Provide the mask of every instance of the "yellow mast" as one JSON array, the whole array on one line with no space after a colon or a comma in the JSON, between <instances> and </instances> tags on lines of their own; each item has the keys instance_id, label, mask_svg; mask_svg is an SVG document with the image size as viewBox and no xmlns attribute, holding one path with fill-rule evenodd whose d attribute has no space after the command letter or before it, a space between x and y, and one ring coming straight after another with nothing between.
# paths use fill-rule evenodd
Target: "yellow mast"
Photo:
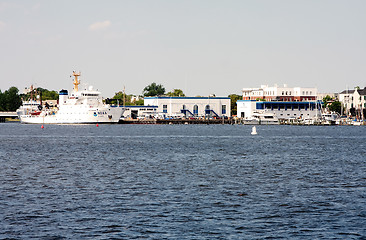
<instances>
[{"instance_id":1,"label":"yellow mast","mask_svg":"<svg viewBox=\"0 0 366 240\"><path fill-rule=\"evenodd\" d=\"M73 70L73 75L75 78L73 82L74 86L74 91L77 92L78 90L78 85L80 84L80 80L78 80L78 77L82 74L80 73L81 72L77 73L74 71Z\"/></svg>"}]
</instances>

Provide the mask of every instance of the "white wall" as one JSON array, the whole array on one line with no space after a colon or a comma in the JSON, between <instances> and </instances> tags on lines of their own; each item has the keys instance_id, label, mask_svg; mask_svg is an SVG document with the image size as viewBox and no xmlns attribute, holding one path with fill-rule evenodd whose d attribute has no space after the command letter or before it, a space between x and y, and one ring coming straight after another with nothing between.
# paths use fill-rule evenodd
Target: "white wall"
<instances>
[{"instance_id":1,"label":"white wall","mask_svg":"<svg viewBox=\"0 0 366 240\"><path fill-rule=\"evenodd\" d=\"M220 116L225 116L230 117L231 113L230 98L226 98L214 97L210 98L206 97L144 97L144 106L158 106L158 112L164 112L164 105L166 105L166 111L168 116L174 116L181 115L181 110L183 109L183 105L185 105L185 108L194 114L194 108L195 104L198 108L197 116L201 117L205 115L205 110L207 105L209 105L211 110L212 110ZM222 107L224 104L226 107L226 113L222 115Z\"/></svg>"},{"instance_id":2,"label":"white wall","mask_svg":"<svg viewBox=\"0 0 366 240\"><path fill-rule=\"evenodd\" d=\"M311 111L309 107L306 111L305 109L300 109L296 108L292 110L293 109L286 109L288 110L282 109L278 110L278 108L272 110L270 109L266 109L262 110L262 109L257 110L256 105L257 101L242 100L238 100L240 101L237 101L237 116L241 118L242 117L244 116L244 119L251 119L254 111L262 112L271 113L275 114L279 119L300 118L298 117L305 118L309 118L320 117L321 113L317 108L316 110L316 108L312 110ZM290 103L285 102L288 104ZM278 102L281 103L283 102Z\"/></svg>"}]
</instances>

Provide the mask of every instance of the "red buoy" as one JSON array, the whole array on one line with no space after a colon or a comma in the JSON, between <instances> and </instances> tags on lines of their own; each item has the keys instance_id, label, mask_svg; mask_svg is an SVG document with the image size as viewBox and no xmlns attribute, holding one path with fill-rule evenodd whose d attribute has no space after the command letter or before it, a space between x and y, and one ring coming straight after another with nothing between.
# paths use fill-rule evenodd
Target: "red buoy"
<instances>
[{"instance_id":1,"label":"red buoy","mask_svg":"<svg viewBox=\"0 0 366 240\"><path fill-rule=\"evenodd\" d=\"M44 126L44 125L42 125L41 127L43 130Z\"/></svg>"},{"instance_id":2,"label":"red buoy","mask_svg":"<svg viewBox=\"0 0 366 240\"><path fill-rule=\"evenodd\" d=\"M97 122L96 127L99 127L99 124Z\"/></svg>"}]
</instances>

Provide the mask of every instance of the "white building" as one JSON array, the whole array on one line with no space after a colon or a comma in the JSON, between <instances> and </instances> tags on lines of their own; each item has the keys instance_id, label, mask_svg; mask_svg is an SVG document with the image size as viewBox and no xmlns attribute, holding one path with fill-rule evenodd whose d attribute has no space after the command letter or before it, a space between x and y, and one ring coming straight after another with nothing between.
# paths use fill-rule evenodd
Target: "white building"
<instances>
[{"instance_id":1,"label":"white building","mask_svg":"<svg viewBox=\"0 0 366 240\"><path fill-rule=\"evenodd\" d=\"M132 106L125 106L125 109L122 115L122 117L128 119L147 118L152 118L156 117L158 113L157 110L157 106L148 106L134 105Z\"/></svg>"},{"instance_id":2,"label":"white building","mask_svg":"<svg viewBox=\"0 0 366 240\"><path fill-rule=\"evenodd\" d=\"M267 113L274 114L279 119L310 119L322 116L321 115L321 103L317 101L303 101L299 102L295 101L290 102L286 101L267 101L245 100L238 100L237 103L237 109L238 117L245 119L252 119L254 113Z\"/></svg>"},{"instance_id":3,"label":"white building","mask_svg":"<svg viewBox=\"0 0 366 240\"><path fill-rule=\"evenodd\" d=\"M157 106L157 112L162 114L166 117L218 117L231 117L231 99L228 97L144 97L144 106Z\"/></svg>"},{"instance_id":4,"label":"white building","mask_svg":"<svg viewBox=\"0 0 366 240\"><path fill-rule=\"evenodd\" d=\"M263 85L259 88L243 88L242 90L243 96L243 100L255 100L259 99L267 101L309 101L317 99L317 88L288 87L285 83L282 88L277 86L270 87L267 85Z\"/></svg>"},{"instance_id":5,"label":"white building","mask_svg":"<svg viewBox=\"0 0 366 240\"><path fill-rule=\"evenodd\" d=\"M360 115L358 116L364 115L363 112L365 111L366 107L366 86L364 89L346 90L342 91L339 95L339 101L341 102L343 110L347 116L351 114L352 115Z\"/></svg>"}]
</instances>

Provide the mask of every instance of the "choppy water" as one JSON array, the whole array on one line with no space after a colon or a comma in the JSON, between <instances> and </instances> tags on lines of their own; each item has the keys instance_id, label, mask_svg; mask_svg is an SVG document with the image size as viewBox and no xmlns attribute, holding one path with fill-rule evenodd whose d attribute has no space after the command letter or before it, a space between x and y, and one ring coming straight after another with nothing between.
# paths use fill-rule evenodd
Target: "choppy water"
<instances>
[{"instance_id":1,"label":"choppy water","mask_svg":"<svg viewBox=\"0 0 366 240\"><path fill-rule=\"evenodd\" d=\"M23 125L15 123L0 124L0 239L12 238L17 239L245 239L281 238L317 239L366 239L366 127L257 126L258 136L250 136L251 126L231 125L102 125L63 126L47 125L42 130L39 125Z\"/></svg>"}]
</instances>

